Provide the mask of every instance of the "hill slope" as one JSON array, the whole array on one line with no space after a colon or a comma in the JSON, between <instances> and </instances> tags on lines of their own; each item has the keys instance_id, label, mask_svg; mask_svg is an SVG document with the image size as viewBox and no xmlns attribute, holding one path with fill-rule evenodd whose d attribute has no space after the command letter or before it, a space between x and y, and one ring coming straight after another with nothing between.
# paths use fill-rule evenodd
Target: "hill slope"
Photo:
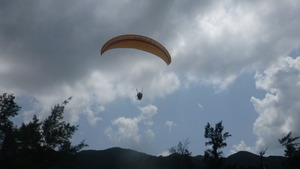
<instances>
[{"instance_id":1,"label":"hill slope","mask_svg":"<svg viewBox=\"0 0 300 169\"><path fill-rule=\"evenodd\" d=\"M81 169L139 169L166 169L187 168L200 169L204 168L205 164L203 160L203 156L198 156L187 158L178 154L173 154L169 156L165 157L159 156L159 157L150 155L132 150L128 149L116 148L111 148L106 150L85 150L78 153L76 157L75 164L76 168ZM245 151L241 151L226 158L224 160L225 167L233 169L236 168L259 168L261 163L260 162L260 156ZM282 163L285 158L283 157L271 156L269 157L264 157L265 165L267 168L278 169L283 169Z\"/></svg>"},{"instance_id":2,"label":"hill slope","mask_svg":"<svg viewBox=\"0 0 300 169\"><path fill-rule=\"evenodd\" d=\"M246 151L240 151L230 156L225 159L227 163L235 164L237 166L243 166L244 168L249 167L256 168L260 168L261 164L261 161L260 156L257 155ZM284 168L283 163L283 162L285 159L285 157L275 156L268 156L270 157L265 157L263 158L264 164L267 169L269 168L274 169L280 169Z\"/></svg>"}]
</instances>

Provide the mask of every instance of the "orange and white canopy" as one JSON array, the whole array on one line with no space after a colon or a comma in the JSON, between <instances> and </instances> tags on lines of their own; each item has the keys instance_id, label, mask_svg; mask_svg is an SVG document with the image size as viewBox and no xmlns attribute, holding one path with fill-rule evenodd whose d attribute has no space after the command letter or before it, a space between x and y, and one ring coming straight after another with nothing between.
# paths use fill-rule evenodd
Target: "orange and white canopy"
<instances>
[{"instance_id":1,"label":"orange and white canopy","mask_svg":"<svg viewBox=\"0 0 300 169\"><path fill-rule=\"evenodd\" d=\"M169 53L165 47L155 40L145 36L140 35L128 34L127 35L123 35L115 37L111 39L104 44L101 49L101 55L105 52L111 49L120 48L132 48L148 52L155 55L159 57L166 62L168 66L171 62L171 57Z\"/></svg>"}]
</instances>

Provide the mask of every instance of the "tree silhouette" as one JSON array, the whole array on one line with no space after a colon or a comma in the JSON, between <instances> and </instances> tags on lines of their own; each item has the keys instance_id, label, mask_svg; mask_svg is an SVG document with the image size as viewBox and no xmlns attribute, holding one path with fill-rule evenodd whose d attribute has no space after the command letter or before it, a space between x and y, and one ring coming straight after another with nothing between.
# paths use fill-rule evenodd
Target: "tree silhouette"
<instances>
[{"instance_id":1,"label":"tree silhouette","mask_svg":"<svg viewBox=\"0 0 300 169\"><path fill-rule=\"evenodd\" d=\"M262 147L259 152L260 160L260 169L265 169L266 167L265 166L264 155L265 155L268 148L263 149Z\"/></svg>"},{"instance_id":2,"label":"tree silhouette","mask_svg":"<svg viewBox=\"0 0 300 169\"><path fill-rule=\"evenodd\" d=\"M178 141L180 142L176 145L178 146L174 146L169 149L169 153L171 154L175 154L176 153L182 155L186 155L190 156L191 154L192 153L188 150L188 146L190 142L188 139L186 139L182 141Z\"/></svg>"},{"instance_id":3,"label":"tree silhouette","mask_svg":"<svg viewBox=\"0 0 300 169\"><path fill-rule=\"evenodd\" d=\"M34 115L31 121L27 124L22 123L21 127L19 128L17 136L17 140L20 142L19 147L21 149L29 149L34 150L36 151L42 147L42 134L40 130L41 126L42 123L40 122L39 121L36 115Z\"/></svg>"},{"instance_id":4,"label":"tree silhouette","mask_svg":"<svg viewBox=\"0 0 300 169\"><path fill-rule=\"evenodd\" d=\"M204 153L204 158L209 166L212 168L219 168L221 165L221 161L222 153L223 153L220 149L227 146L227 144L225 141L227 138L231 136L228 131L223 134L223 130L224 128L222 124L222 121L218 122L220 123L215 124L215 128L211 127L210 123L207 123L206 127L205 125L205 132L204 137L209 140L206 142L205 143L206 146L211 146L211 148L206 150Z\"/></svg>"},{"instance_id":5,"label":"tree silhouette","mask_svg":"<svg viewBox=\"0 0 300 169\"><path fill-rule=\"evenodd\" d=\"M15 98L13 94L9 94L5 93L0 96L0 164L9 166L9 164L13 163L13 161L12 157L15 156L16 146L16 142L14 138L14 135L15 127L10 119L15 116L17 115L17 113L20 109L20 108L15 102Z\"/></svg>"},{"instance_id":6,"label":"tree silhouette","mask_svg":"<svg viewBox=\"0 0 300 169\"><path fill-rule=\"evenodd\" d=\"M5 93L0 96L0 142L1 148L2 150L5 146L3 143L7 134L13 131L13 127L14 129L13 122L9 119L17 115L17 113L20 109L20 107L16 104L14 100L15 98L13 94L9 94Z\"/></svg>"},{"instance_id":7,"label":"tree silhouette","mask_svg":"<svg viewBox=\"0 0 300 169\"><path fill-rule=\"evenodd\" d=\"M173 168L183 169L187 169L192 168L191 154L193 154L188 150L188 146L190 142L188 139L184 139L186 140L181 141L175 146L174 146L169 149L169 153L171 154L172 160L174 165Z\"/></svg>"},{"instance_id":8,"label":"tree silhouette","mask_svg":"<svg viewBox=\"0 0 300 169\"><path fill-rule=\"evenodd\" d=\"M285 146L285 155L287 158L287 167L292 169L300 166L300 143L296 142L298 143L294 142L300 138L300 137L293 137L291 136L292 132L289 132L286 136L278 140L282 146Z\"/></svg>"},{"instance_id":9,"label":"tree silhouette","mask_svg":"<svg viewBox=\"0 0 300 169\"><path fill-rule=\"evenodd\" d=\"M13 122L9 119L15 116L20 109L20 108L14 101L15 97L12 95L7 95L5 92L0 98L0 130L1 152L0 156L1 168L4 166L7 168L32 168L30 169L39 168L72 168L71 161L76 153L86 145L83 140L80 144L73 146L70 141L78 127L64 121L63 116L65 105L70 101L71 97L60 104L55 105L50 114L44 121L40 121L35 114L28 124L22 123L21 128L14 127Z\"/></svg>"},{"instance_id":10,"label":"tree silhouette","mask_svg":"<svg viewBox=\"0 0 300 169\"><path fill-rule=\"evenodd\" d=\"M71 144L70 140L75 131L78 129L78 126L71 125L62 120L63 118L63 114L65 106L69 101L71 97L69 99L64 101L61 105L55 105L53 109L52 110L51 115L46 118L43 122L42 124L42 128L43 144L46 149L51 150L57 150L64 151L69 153L73 153L77 152L78 149L80 149L86 145L83 142L76 146L71 146Z\"/></svg>"}]
</instances>

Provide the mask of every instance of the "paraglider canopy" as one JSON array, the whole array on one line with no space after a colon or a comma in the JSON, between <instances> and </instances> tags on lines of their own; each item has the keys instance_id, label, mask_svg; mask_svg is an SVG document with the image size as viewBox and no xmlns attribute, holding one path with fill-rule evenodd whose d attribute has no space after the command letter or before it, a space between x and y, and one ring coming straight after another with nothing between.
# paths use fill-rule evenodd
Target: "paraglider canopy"
<instances>
[{"instance_id":1,"label":"paraglider canopy","mask_svg":"<svg viewBox=\"0 0 300 169\"><path fill-rule=\"evenodd\" d=\"M165 47L155 40L145 36L132 34L126 34L128 35L123 35L115 37L111 39L104 44L101 49L101 55L105 52L111 49L120 48L132 48L140 50L151 53L159 57L166 62L168 66L171 62L171 57L168 51Z\"/></svg>"},{"instance_id":2,"label":"paraglider canopy","mask_svg":"<svg viewBox=\"0 0 300 169\"><path fill-rule=\"evenodd\" d=\"M145 36L132 34L128 34L124 35L121 35L113 38L109 40L102 46L101 51L101 55L107 51L111 49L122 48L131 48L141 50L150 53L159 57L168 65L171 63L171 57L168 51L165 47L155 40ZM143 96L143 93L137 90L137 94L136 96L138 100L141 100Z\"/></svg>"}]
</instances>

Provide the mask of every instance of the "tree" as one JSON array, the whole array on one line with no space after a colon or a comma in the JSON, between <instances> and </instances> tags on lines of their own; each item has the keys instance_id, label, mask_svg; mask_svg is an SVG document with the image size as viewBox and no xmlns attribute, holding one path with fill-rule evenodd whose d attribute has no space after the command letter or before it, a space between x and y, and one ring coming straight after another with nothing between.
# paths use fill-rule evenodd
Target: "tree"
<instances>
[{"instance_id":1,"label":"tree","mask_svg":"<svg viewBox=\"0 0 300 169\"><path fill-rule=\"evenodd\" d=\"M71 96L70 98L64 101L61 105L59 104L55 105L52 109L51 114L43 121L40 124L34 115L32 122L24 126L31 129L31 136L35 136L36 140L32 140L31 144L28 148L32 148L36 147L42 149L38 152L43 155L44 158L39 160L42 162L41 166L51 168L57 165L68 165L69 162L78 151L84 147L88 145L84 143L84 139L79 145L72 146L70 141L73 135L78 128L78 126L71 125L70 123L66 123L63 119L63 115L66 104L71 100ZM22 143L26 143L27 141L21 140ZM20 130L21 134L24 131Z\"/></svg>"},{"instance_id":2,"label":"tree","mask_svg":"<svg viewBox=\"0 0 300 169\"><path fill-rule=\"evenodd\" d=\"M193 154L188 150L188 146L190 142L188 139L184 139L186 140L181 141L175 146L174 146L169 149L169 153L171 154L172 160L174 165L173 168L187 169L192 168L191 154Z\"/></svg>"},{"instance_id":3,"label":"tree","mask_svg":"<svg viewBox=\"0 0 300 169\"><path fill-rule=\"evenodd\" d=\"M42 162L41 158L42 156L42 135L40 130L41 124L36 115L34 115L31 121L27 124L22 123L21 127L15 131L15 135L14 136L16 140L18 149L17 154L17 159L15 159L13 168L29 168L33 169L38 168L42 168L39 166Z\"/></svg>"},{"instance_id":4,"label":"tree","mask_svg":"<svg viewBox=\"0 0 300 169\"><path fill-rule=\"evenodd\" d=\"M215 125L215 128L211 127L210 123L207 123L206 127L205 125L205 132L204 137L209 140L206 142L205 143L206 146L211 146L211 148L206 150L204 153L204 157L205 159L212 168L216 168L220 167L221 163L221 158L223 153L220 149L227 146L227 144L225 141L227 138L231 136L228 131L223 134L223 130L224 128L222 124L222 121L221 121Z\"/></svg>"},{"instance_id":5,"label":"tree","mask_svg":"<svg viewBox=\"0 0 300 169\"><path fill-rule=\"evenodd\" d=\"M70 101L71 97L69 99L64 101L61 105L55 105L53 109L52 110L51 115L46 118L43 122L42 125L43 145L46 149L55 150L65 151L70 153L74 153L78 151L77 150L82 148L82 147L86 146L83 142L76 146L71 146L71 144L70 140L74 133L78 128L78 126L71 125L70 123L65 123L67 122L63 121L62 122L64 109L66 104Z\"/></svg>"},{"instance_id":6,"label":"tree","mask_svg":"<svg viewBox=\"0 0 300 169\"><path fill-rule=\"evenodd\" d=\"M0 96L0 145L1 149L3 149L5 145L3 145L4 140L6 136L9 132L12 132L14 125L13 127L13 122L9 119L17 115L17 113L20 109L20 108L15 102L15 97L13 94L9 94L5 93Z\"/></svg>"},{"instance_id":7,"label":"tree","mask_svg":"<svg viewBox=\"0 0 300 169\"><path fill-rule=\"evenodd\" d=\"M13 94L9 95L5 93L0 96L0 141L1 145L0 157L1 169L4 165L7 168L67 168L71 167L71 160L75 157L74 155L81 149L86 146L83 140L80 144L73 146L70 141L73 135L78 128L78 127L65 122L63 119L64 108L71 98L65 101L60 105L55 105L50 114L44 121L40 121L35 114L28 124L23 123L18 129L11 120L12 117L16 116L20 108L15 102Z\"/></svg>"},{"instance_id":8,"label":"tree","mask_svg":"<svg viewBox=\"0 0 300 169\"><path fill-rule=\"evenodd\" d=\"M296 142L294 142L300 138L300 137L293 137L291 136L292 132L289 132L286 136L280 139L279 138L279 143L283 146L285 146L285 156L286 156L288 161L287 162L287 166L290 168L298 168L296 167L300 166L300 143Z\"/></svg>"},{"instance_id":9,"label":"tree","mask_svg":"<svg viewBox=\"0 0 300 169\"><path fill-rule=\"evenodd\" d=\"M0 96L0 162L2 165L6 165L8 166L13 163L13 161L12 157L15 156L16 150L16 142L14 136L15 126L14 128L13 122L9 119L17 115L17 113L20 109L20 108L15 102L15 98L13 94L9 94L5 93Z\"/></svg>"},{"instance_id":10,"label":"tree","mask_svg":"<svg viewBox=\"0 0 300 169\"><path fill-rule=\"evenodd\" d=\"M22 123L22 124L18 131L17 138L17 140L22 144L19 144L19 148L22 149L29 149L37 151L38 149L42 147L42 134L40 130L41 126L42 123L40 122L36 115L34 115L31 121L27 124Z\"/></svg>"},{"instance_id":11,"label":"tree","mask_svg":"<svg viewBox=\"0 0 300 169\"><path fill-rule=\"evenodd\" d=\"M169 153L171 154L175 154L176 153L182 155L186 155L190 156L191 154L192 153L188 150L188 146L190 142L188 139L186 139L182 141L178 141L180 142L176 145L178 146L174 146L169 149Z\"/></svg>"},{"instance_id":12,"label":"tree","mask_svg":"<svg viewBox=\"0 0 300 169\"><path fill-rule=\"evenodd\" d=\"M259 152L260 160L260 169L265 169L266 167L265 166L264 155L265 155L268 148L263 149L262 147Z\"/></svg>"}]
</instances>

